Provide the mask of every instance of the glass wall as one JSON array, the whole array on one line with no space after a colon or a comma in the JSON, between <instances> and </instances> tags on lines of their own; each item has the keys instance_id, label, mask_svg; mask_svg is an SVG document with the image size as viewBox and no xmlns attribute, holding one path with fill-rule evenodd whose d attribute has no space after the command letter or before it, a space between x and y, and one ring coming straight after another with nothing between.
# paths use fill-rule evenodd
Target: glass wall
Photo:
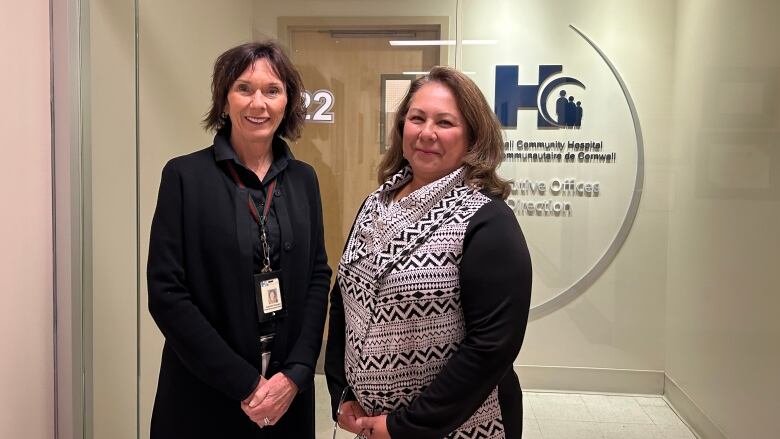
<instances>
[{"instance_id":1,"label":"glass wall","mask_svg":"<svg viewBox=\"0 0 780 439\"><path fill-rule=\"evenodd\" d=\"M669 188L659 181L665 178L669 145L652 119L660 117L668 127L672 119L662 113L671 101L671 94L654 85L672 82L675 1L655 2L652 6L594 7L594 3L492 2L492 8L477 0L462 2L462 70L469 72L492 104L504 128L507 156L500 173L514 181L514 191L508 199L528 239L534 265L533 323L519 362L524 364L569 367L596 367L652 371L663 371L662 326L666 272L665 261ZM653 71L644 68L644 59L653 59ZM632 42L642 40L641 50ZM648 267L647 260L660 262Z\"/></svg>"},{"instance_id":2,"label":"glass wall","mask_svg":"<svg viewBox=\"0 0 780 439\"><path fill-rule=\"evenodd\" d=\"M780 366L780 354L770 341L780 328L768 312L780 305L772 287L771 262L778 258L779 234L771 230L771 218L780 211L777 134L780 129L780 57L766 45L780 39L773 22L780 18L777 2L753 0L735 5L725 1L664 0L657 2L548 2L532 0L328 1L94 0L87 2L90 19L87 115L90 147L91 288L85 339L89 348L87 414L94 437L147 437L163 339L147 311L145 271L149 232L162 167L170 158L202 149L213 141L200 125L210 101L210 75L214 60L223 50L250 39L280 39L302 73L307 92L307 123L301 139L291 145L295 157L315 166L322 189L327 252L335 266L354 215L365 196L377 186L376 167L385 149L389 122L410 80L435 65L450 65L467 73L480 87L503 125L507 158L499 172L515 182L508 202L526 235L534 264L533 315L516 368L526 388L662 394L672 386L680 388L726 437L768 437L770 389L780 386L776 378L752 373L768 364ZM750 391L756 402L748 404L720 397L719 386L732 395ZM766 425L746 422L749 411Z\"/></svg>"}]
</instances>

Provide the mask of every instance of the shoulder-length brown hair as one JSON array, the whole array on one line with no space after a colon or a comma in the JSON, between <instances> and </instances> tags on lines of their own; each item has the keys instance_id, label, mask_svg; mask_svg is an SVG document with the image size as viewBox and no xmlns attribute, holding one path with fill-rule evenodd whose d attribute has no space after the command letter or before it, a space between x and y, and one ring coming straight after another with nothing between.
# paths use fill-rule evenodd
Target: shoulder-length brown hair
<instances>
[{"instance_id":1,"label":"shoulder-length brown hair","mask_svg":"<svg viewBox=\"0 0 780 439\"><path fill-rule=\"evenodd\" d=\"M457 106L465 121L468 148L464 158L465 172L465 181L469 184L480 187L493 195L506 199L510 191L510 182L499 177L496 170L504 158L504 144L499 123L493 111L488 104L484 96L475 83L464 74L452 68L439 66L431 69L429 73L413 81L406 95L399 105L390 137L390 146L378 166L378 180L380 185L409 163L403 156L403 132L405 120L411 100L417 91L424 85L431 82L439 83L447 87L452 93L456 101Z\"/></svg>"},{"instance_id":2,"label":"shoulder-length brown hair","mask_svg":"<svg viewBox=\"0 0 780 439\"><path fill-rule=\"evenodd\" d=\"M259 59L266 59L274 72L284 83L287 101L283 120L277 130L277 134L290 140L295 140L299 138L303 127L306 112L304 108L303 93L305 89L300 75L278 42L272 40L246 43L232 48L221 54L215 61L211 84L212 98L211 106L203 120L204 129L216 131L230 125L230 119L222 117L230 88L239 76Z\"/></svg>"}]
</instances>

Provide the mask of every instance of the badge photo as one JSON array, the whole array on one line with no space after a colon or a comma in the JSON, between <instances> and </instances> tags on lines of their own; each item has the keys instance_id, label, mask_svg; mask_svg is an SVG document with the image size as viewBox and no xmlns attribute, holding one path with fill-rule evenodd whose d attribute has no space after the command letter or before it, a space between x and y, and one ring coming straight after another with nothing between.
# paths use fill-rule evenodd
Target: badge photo
<instances>
[{"instance_id":1,"label":"badge photo","mask_svg":"<svg viewBox=\"0 0 780 439\"><path fill-rule=\"evenodd\" d=\"M282 297L280 288L279 279L274 277L269 279L260 280L260 284L262 307L263 314L267 314L277 312L283 309Z\"/></svg>"}]
</instances>

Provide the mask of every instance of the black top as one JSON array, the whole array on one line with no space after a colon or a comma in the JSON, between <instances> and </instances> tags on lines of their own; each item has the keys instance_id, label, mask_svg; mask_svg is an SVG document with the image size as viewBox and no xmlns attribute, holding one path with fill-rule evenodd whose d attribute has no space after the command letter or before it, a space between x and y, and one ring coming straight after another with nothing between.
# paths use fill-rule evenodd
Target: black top
<instances>
[{"instance_id":1,"label":"black top","mask_svg":"<svg viewBox=\"0 0 780 439\"><path fill-rule=\"evenodd\" d=\"M264 178L261 182L255 173L244 166L233 149L224 132L214 138L214 146L215 158L221 167L227 166L224 162L229 160L233 165L239 177L251 196L258 212L262 215L265 205L268 187L272 180L280 176L287 166L289 161L293 158L283 141L277 137L272 145L273 151L273 161ZM271 251L270 260L273 269L278 269L279 265L281 245L280 231L275 207L272 201L268 214L266 229L268 243ZM260 238L259 227L256 222L252 222L252 232L255 267L255 272L259 273L263 265L264 258ZM274 190L279 195L279 189Z\"/></svg>"},{"instance_id":2,"label":"black top","mask_svg":"<svg viewBox=\"0 0 780 439\"><path fill-rule=\"evenodd\" d=\"M268 188L273 179L280 180L289 162L293 157L286 145L281 139L275 138L272 145L273 161L266 174L262 183L254 172L245 167L228 140L228 133L222 131L214 138L214 148L215 158L218 164L224 171L228 171L226 162L230 161L238 176L251 197L257 211L261 216L264 211ZM275 206L272 201L265 224L268 245L270 252L269 259L273 270L279 269L281 249L281 234ZM256 221L251 221L251 236L253 251L254 273L260 273L264 264L265 256L262 249L259 226ZM300 365L293 365L282 372L295 381L295 377L300 377L306 373L298 369ZM276 325L274 321L268 321L260 324L259 332L264 335L274 333ZM276 198L280 195L279 189L275 187Z\"/></svg>"},{"instance_id":3,"label":"black top","mask_svg":"<svg viewBox=\"0 0 780 439\"><path fill-rule=\"evenodd\" d=\"M276 322L276 337L268 376L282 370L302 391L276 426L261 430L244 415L239 403L252 393L259 379L260 350L253 276L257 268L256 253L257 226L248 209L247 198L253 189L264 199L263 187L256 183L252 189L238 188L229 173L217 160L226 159L228 143L223 134L217 134L214 145L200 151L173 159L164 166L151 232L147 272L150 312L165 338L160 374L152 420L152 437L230 438L259 437L270 434L286 437L314 438L313 375L322 340L331 271L327 264L322 226L322 213L318 182L312 167L293 158L286 144L278 138L274 142L275 159L287 162L278 168L277 192L272 207L279 232L274 252L282 271L281 284L288 312L287 316ZM237 167L244 182L251 182L251 175L243 175L243 168Z\"/></svg>"}]
</instances>

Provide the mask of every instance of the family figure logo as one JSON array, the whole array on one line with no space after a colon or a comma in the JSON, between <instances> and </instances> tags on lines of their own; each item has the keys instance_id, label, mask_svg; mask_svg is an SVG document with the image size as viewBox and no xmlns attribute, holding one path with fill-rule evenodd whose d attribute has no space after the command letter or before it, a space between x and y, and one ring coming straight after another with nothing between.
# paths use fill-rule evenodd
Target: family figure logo
<instances>
[{"instance_id":1,"label":"family figure logo","mask_svg":"<svg viewBox=\"0 0 780 439\"><path fill-rule=\"evenodd\" d=\"M496 66L495 87L495 111L503 128L517 128L517 109L537 111L537 127L541 129L577 129L581 127L584 112L581 101L577 100L565 89L561 89L555 105L556 112L555 117L551 116L548 110L548 101L553 91L567 85L578 87L584 90L586 86L577 79L566 76L554 79L541 88L547 79L563 71L563 65L539 65L538 83L534 85L524 85L518 84L519 66Z\"/></svg>"},{"instance_id":2,"label":"family figure logo","mask_svg":"<svg viewBox=\"0 0 780 439\"><path fill-rule=\"evenodd\" d=\"M496 65L495 70L495 88L494 111L505 131L506 168L506 175L521 177L515 180L536 183L531 190L510 195L508 203L513 202L516 216L518 205L524 217L532 209L537 220L523 218L524 225L546 227L552 233L558 233L569 224L581 220L580 224L571 226L571 231L590 226L592 215L600 210L599 199L609 199L610 205L625 207L625 215L616 223L613 212L607 215L604 238L599 244L592 244L590 235L566 235L582 238L581 245L586 254L582 260L588 262L578 269L567 269L571 277L559 287L547 288L552 294L532 306L529 319L534 320L558 310L586 291L605 272L620 250L634 223L643 192L644 170L644 144L639 116L629 89L616 67L594 41L572 23L569 28L593 50L593 63L579 63L575 74L586 79L594 89L585 92L585 85L579 80L564 73L563 65L531 64ZM565 206L564 201L555 197L569 196L564 192L575 179L587 193L586 185L590 184L589 196L578 199L578 204L589 204L588 215L583 217L546 215L547 210ZM518 111L536 111L537 129L518 127L518 114L532 115ZM538 65L538 77L535 84L519 83L520 65L525 79ZM556 240L531 246L547 250L546 255L557 253ZM552 47L553 52L565 56L569 49ZM626 122L624 110L630 114L630 125ZM630 141L632 126L636 144ZM584 121L588 129L578 132ZM626 101L623 106L618 89ZM614 172L617 167L627 172ZM593 191L598 182L598 193ZM615 160L618 153L622 161ZM615 82L606 81L611 76ZM607 154L612 160L606 162Z\"/></svg>"}]
</instances>

